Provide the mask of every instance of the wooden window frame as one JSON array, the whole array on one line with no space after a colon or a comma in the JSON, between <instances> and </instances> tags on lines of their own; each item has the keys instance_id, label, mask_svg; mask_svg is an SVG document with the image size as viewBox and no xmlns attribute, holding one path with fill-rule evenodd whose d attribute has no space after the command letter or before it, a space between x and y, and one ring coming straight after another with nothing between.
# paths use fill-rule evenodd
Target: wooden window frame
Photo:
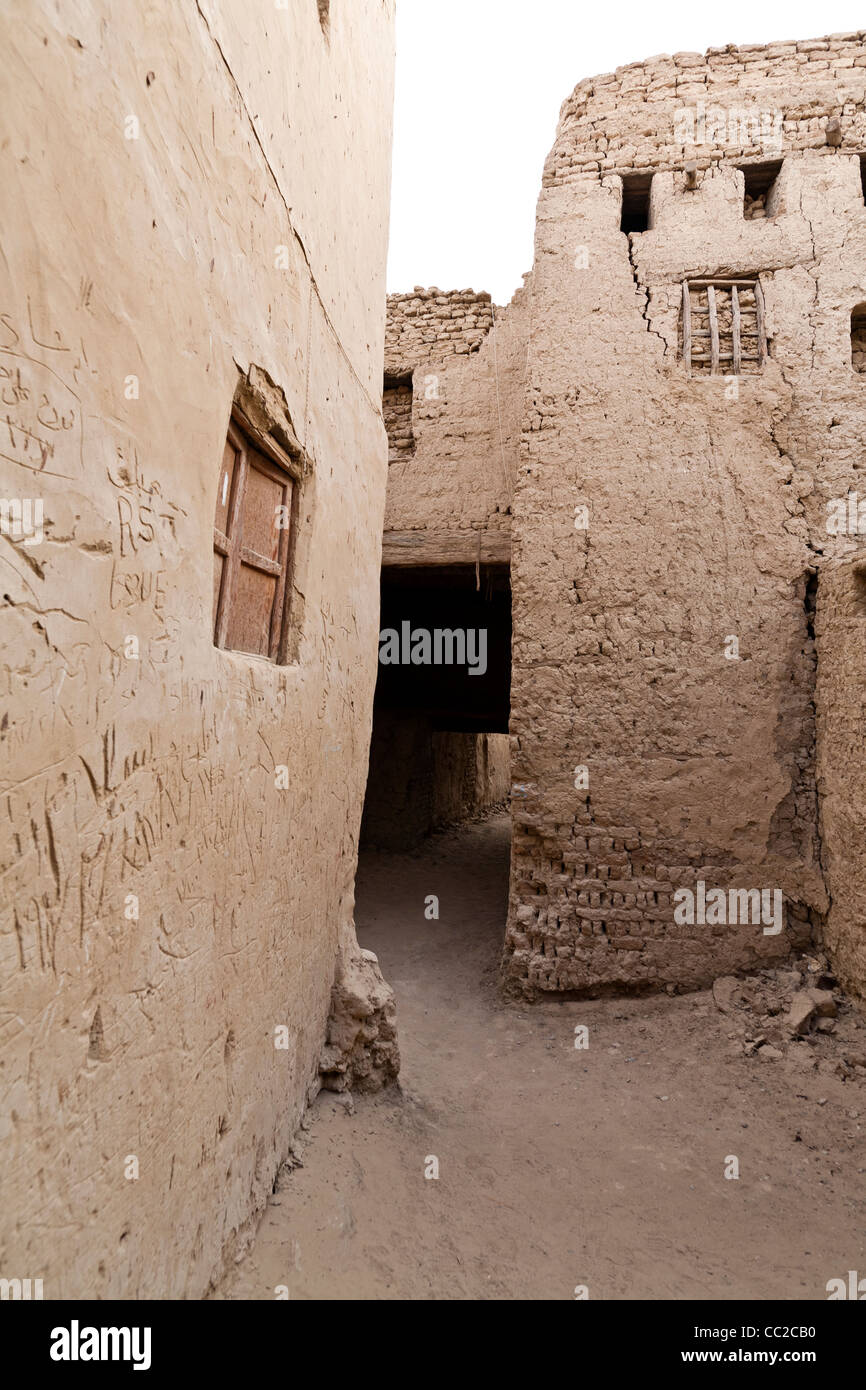
<instances>
[{"instance_id":1,"label":"wooden window frame","mask_svg":"<svg viewBox=\"0 0 866 1390\"><path fill-rule=\"evenodd\" d=\"M214 551L222 555L224 562L214 622L214 645L219 648L285 665L289 630L291 584L297 541L302 469L272 438L261 431L235 406L232 411L227 433L227 440L237 452L228 509L228 533L214 526L213 537ZM243 504L250 467L248 455L251 448L259 455L253 467L281 485L291 484L289 526L281 530L278 557L275 561L243 544ZM277 581L271 615L267 654L226 647L229 621L237 595L238 578L242 564L276 577Z\"/></svg>"},{"instance_id":2,"label":"wooden window frame","mask_svg":"<svg viewBox=\"0 0 866 1390\"><path fill-rule=\"evenodd\" d=\"M730 368L726 354L724 375L740 375L743 360L755 361L759 371L767 357L766 323L763 293L758 276L735 278L718 277L685 279L682 283L682 354L688 373L692 375L693 337L698 336L708 337L710 350L710 375L720 374L721 360L718 318L715 294L717 289L731 290L732 332L732 346ZM693 289L706 291L709 323L709 328L699 335L691 326L691 293ZM748 289L755 294L755 332L742 332L741 325L739 291ZM754 341L756 351L748 354L743 351L743 339ZM699 360L706 361L706 355Z\"/></svg>"}]
</instances>

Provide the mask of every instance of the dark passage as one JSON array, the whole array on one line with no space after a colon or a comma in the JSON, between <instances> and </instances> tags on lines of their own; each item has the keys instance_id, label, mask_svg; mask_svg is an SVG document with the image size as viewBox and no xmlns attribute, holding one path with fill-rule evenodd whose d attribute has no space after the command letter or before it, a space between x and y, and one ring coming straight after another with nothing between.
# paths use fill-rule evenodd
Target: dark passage
<instances>
[{"instance_id":1,"label":"dark passage","mask_svg":"<svg viewBox=\"0 0 866 1390\"><path fill-rule=\"evenodd\" d=\"M506 799L509 781L507 736L509 715L511 628L510 572L507 566L484 566L477 577L473 565L384 568L382 574L380 634L393 633L391 641L380 642L380 663L375 699L369 776L361 836L362 845L383 848L411 848L434 828L466 818Z\"/></svg>"}]
</instances>

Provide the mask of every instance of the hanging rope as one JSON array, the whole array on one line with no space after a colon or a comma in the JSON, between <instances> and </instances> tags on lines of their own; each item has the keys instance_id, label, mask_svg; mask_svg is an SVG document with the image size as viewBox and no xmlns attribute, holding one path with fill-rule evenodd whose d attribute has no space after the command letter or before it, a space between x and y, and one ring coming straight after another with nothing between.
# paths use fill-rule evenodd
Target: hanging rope
<instances>
[{"instance_id":1,"label":"hanging rope","mask_svg":"<svg viewBox=\"0 0 866 1390\"><path fill-rule=\"evenodd\" d=\"M501 405L498 365L496 321L495 308L491 300L492 325L491 332L493 347L494 369L500 451L500 456L504 482L506 490L506 500L510 502L509 494L511 490L511 480L507 468L505 460Z\"/></svg>"}]
</instances>

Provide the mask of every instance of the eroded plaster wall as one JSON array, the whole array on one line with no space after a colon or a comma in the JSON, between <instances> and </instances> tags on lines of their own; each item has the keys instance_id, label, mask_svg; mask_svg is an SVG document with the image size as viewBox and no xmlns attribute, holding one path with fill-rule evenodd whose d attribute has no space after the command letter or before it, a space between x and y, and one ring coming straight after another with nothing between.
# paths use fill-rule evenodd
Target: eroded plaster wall
<instances>
[{"instance_id":1,"label":"eroded plaster wall","mask_svg":"<svg viewBox=\"0 0 866 1390\"><path fill-rule=\"evenodd\" d=\"M2 585L0 916L4 1192L0 1274L43 1278L45 1297L199 1297L267 1197L317 1076L336 967L354 969L353 885L375 676L379 562L387 460L381 396L393 53L393 0L333 4L326 33L315 0L280 9L231 3L154 6L30 0L5 7L2 87L4 219L0 347L3 399L2 496L44 503L44 534L33 544L0 534ZM277 384L312 467L303 487L291 610L298 658L284 667L213 647L213 507L237 375L255 364Z\"/></svg>"},{"instance_id":2,"label":"eroded plaster wall","mask_svg":"<svg viewBox=\"0 0 866 1390\"><path fill-rule=\"evenodd\" d=\"M401 444L405 447L405 413L394 423L386 509L385 559L389 563L438 563L507 560L510 531L510 506L520 430L526 347L523 313L524 295L520 291L507 309L493 309L489 295L470 290L447 292L417 287L413 292L388 297L385 373L412 380L411 456L401 457Z\"/></svg>"},{"instance_id":3,"label":"eroded plaster wall","mask_svg":"<svg viewBox=\"0 0 866 1390\"><path fill-rule=\"evenodd\" d=\"M463 822L506 802L510 785L509 735L435 729L432 719L422 714L376 708L361 840L363 848L399 851L416 848L431 831Z\"/></svg>"},{"instance_id":4,"label":"eroded plaster wall","mask_svg":"<svg viewBox=\"0 0 866 1390\"><path fill-rule=\"evenodd\" d=\"M854 849L855 812L822 871L816 784L815 575L836 564L838 546L826 534L827 503L858 483L866 405L851 359L850 311L866 294L866 223L859 155L866 142L866 79L863 34L826 40L660 57L581 84L565 104L538 205L535 264L530 286L527 397L513 521L514 659L512 721L515 834L505 972L529 991L689 986L778 957L825 927L850 980L862 967L863 895L835 892L834 881ZM755 376L689 376L682 360L682 280L757 275L764 290L769 357ZM773 936L754 924L674 922L675 892L709 887L782 890L785 928ZM841 750L854 731L851 691L837 705L834 752L825 754L824 832L839 836ZM745 218L743 162L779 157L784 163L764 218ZM653 173L648 230L628 236L620 228L622 176ZM829 682L844 675L854 633L828 618L816 650ZM695 139L712 108L725 114L710 140Z\"/></svg>"}]
</instances>

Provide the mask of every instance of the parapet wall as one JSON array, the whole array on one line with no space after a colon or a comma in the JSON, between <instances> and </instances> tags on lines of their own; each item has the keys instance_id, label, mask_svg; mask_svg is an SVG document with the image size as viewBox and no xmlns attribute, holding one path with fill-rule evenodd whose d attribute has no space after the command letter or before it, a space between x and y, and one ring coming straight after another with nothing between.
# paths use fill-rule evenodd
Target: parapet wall
<instances>
[{"instance_id":1,"label":"parapet wall","mask_svg":"<svg viewBox=\"0 0 866 1390\"><path fill-rule=\"evenodd\" d=\"M763 149L768 153L813 150L831 158L835 147L826 145L825 128L828 118L841 119L843 148L857 150L866 146L866 124L862 104L866 72L863 30L813 40L709 49L705 54L687 52L653 57L580 82L561 108L557 137L543 169L544 189L606 174L682 168L683 161L694 160L703 168L721 157L753 156Z\"/></svg>"},{"instance_id":2,"label":"parapet wall","mask_svg":"<svg viewBox=\"0 0 866 1390\"><path fill-rule=\"evenodd\" d=\"M434 287L429 289L416 286L414 292L389 295L385 348L385 373L421 361L445 360L454 353L460 355L477 352L493 323L493 308L490 294L468 290L443 292Z\"/></svg>"}]
</instances>

